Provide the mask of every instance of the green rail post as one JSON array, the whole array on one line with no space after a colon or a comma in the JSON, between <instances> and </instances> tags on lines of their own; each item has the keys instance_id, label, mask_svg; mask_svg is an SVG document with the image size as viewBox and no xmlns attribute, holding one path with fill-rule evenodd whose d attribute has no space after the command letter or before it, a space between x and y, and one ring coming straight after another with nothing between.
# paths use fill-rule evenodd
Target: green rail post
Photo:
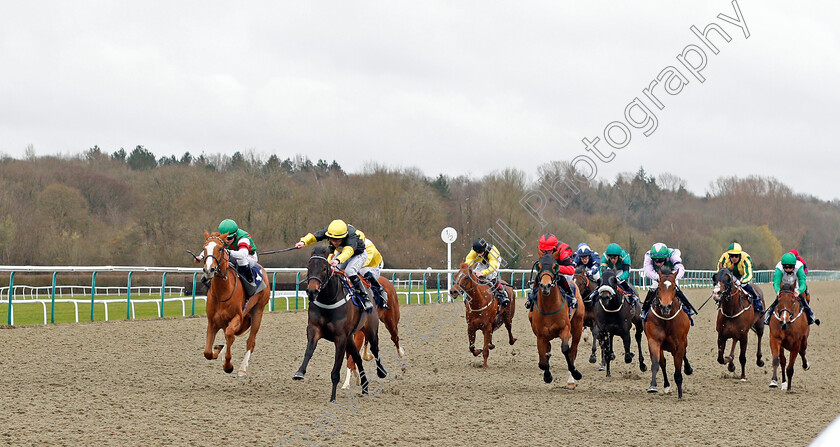
<instances>
[{"instance_id":1,"label":"green rail post","mask_svg":"<svg viewBox=\"0 0 840 447\"><path fill-rule=\"evenodd\" d=\"M525 273L522 273L522 278L521 285L522 283L522 288L525 294L524 296L527 296L527 293L525 285L526 283L525 277Z\"/></svg>"},{"instance_id":2,"label":"green rail post","mask_svg":"<svg viewBox=\"0 0 840 447\"><path fill-rule=\"evenodd\" d=\"M195 272L193 276L192 293L192 300L191 315L194 316L195 314L196 291L196 284L197 276L198 272Z\"/></svg>"},{"instance_id":3,"label":"green rail post","mask_svg":"<svg viewBox=\"0 0 840 447\"><path fill-rule=\"evenodd\" d=\"M12 325L13 306L12 301L13 303L13 296L14 278L15 272L11 272L10 277L9 283L8 304L8 314L7 316L9 325Z\"/></svg>"},{"instance_id":4,"label":"green rail post","mask_svg":"<svg viewBox=\"0 0 840 447\"><path fill-rule=\"evenodd\" d=\"M413 273L409 272L408 279L408 289L406 305L410 305L411 301L411 282L412 274Z\"/></svg>"},{"instance_id":5,"label":"green rail post","mask_svg":"<svg viewBox=\"0 0 840 447\"><path fill-rule=\"evenodd\" d=\"M437 296L438 302L441 302L440 282L440 274L438 271L437 276Z\"/></svg>"},{"instance_id":6,"label":"green rail post","mask_svg":"<svg viewBox=\"0 0 840 447\"><path fill-rule=\"evenodd\" d=\"M295 295L295 309L298 310L299 308L299 303L298 298L299 300L300 280L300 272L296 273Z\"/></svg>"},{"instance_id":7,"label":"green rail post","mask_svg":"<svg viewBox=\"0 0 840 447\"><path fill-rule=\"evenodd\" d=\"M54 272L53 276L52 276L51 299L51 312L50 310L51 316L50 321L51 323L55 323L55 296L56 282L57 272Z\"/></svg>"},{"instance_id":8,"label":"green rail post","mask_svg":"<svg viewBox=\"0 0 840 447\"><path fill-rule=\"evenodd\" d=\"M126 303L127 307L126 312L126 319L129 320L131 319L131 283L133 272L129 272L127 279L127 299Z\"/></svg>"},{"instance_id":9,"label":"green rail post","mask_svg":"<svg viewBox=\"0 0 840 447\"><path fill-rule=\"evenodd\" d=\"M91 302L90 317L90 321L94 321L94 309L95 293L95 289L96 277L98 272L93 272L92 274L91 289Z\"/></svg>"},{"instance_id":10,"label":"green rail post","mask_svg":"<svg viewBox=\"0 0 840 447\"><path fill-rule=\"evenodd\" d=\"M514 284L514 278L515 272L513 271L512 270L509 283L513 286L512 288L514 292L514 297L516 297L516 290Z\"/></svg>"},{"instance_id":11,"label":"green rail post","mask_svg":"<svg viewBox=\"0 0 840 447\"><path fill-rule=\"evenodd\" d=\"M161 293L160 317L163 318L164 314L164 303L165 290L166 278L167 272L163 272L162 278Z\"/></svg>"},{"instance_id":12,"label":"green rail post","mask_svg":"<svg viewBox=\"0 0 840 447\"><path fill-rule=\"evenodd\" d=\"M275 296L276 280L277 272L274 272L272 277L271 302L270 311L274 311L275 309Z\"/></svg>"},{"instance_id":13,"label":"green rail post","mask_svg":"<svg viewBox=\"0 0 840 447\"><path fill-rule=\"evenodd\" d=\"M423 303L424 305L427 304L426 295L426 272L424 272L423 275Z\"/></svg>"}]
</instances>

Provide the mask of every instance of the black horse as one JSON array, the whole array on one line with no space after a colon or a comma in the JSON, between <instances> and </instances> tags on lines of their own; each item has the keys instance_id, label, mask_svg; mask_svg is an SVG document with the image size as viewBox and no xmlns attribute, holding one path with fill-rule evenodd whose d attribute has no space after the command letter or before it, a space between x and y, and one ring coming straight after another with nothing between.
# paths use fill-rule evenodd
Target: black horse
<instances>
[{"instance_id":1,"label":"black horse","mask_svg":"<svg viewBox=\"0 0 840 447\"><path fill-rule=\"evenodd\" d=\"M597 297L593 305L593 314L602 353L602 360L606 366L606 375L610 378L610 361L614 359L613 346L613 336L620 336L624 342L625 363L631 363L634 355L631 351L630 333L632 326L636 326L635 337L639 351L639 366L641 371L647 371L641 347L641 341L643 330L643 323L641 317L641 305L637 302L633 305L623 295L619 289L615 271L607 268L600 279Z\"/></svg>"},{"instance_id":2,"label":"black horse","mask_svg":"<svg viewBox=\"0 0 840 447\"><path fill-rule=\"evenodd\" d=\"M331 373L332 389L330 401L334 403L344 357L349 354L353 359L358 369L363 394L368 394L368 384L360 354L353 340L353 334L361 329L369 343L370 349L376 360L378 378L386 378L387 372L379 360L378 331L379 320L376 312L368 313L353 304L349 289L339 277L339 273L333 270L327 259L328 248L320 246L314 249L308 263L306 292L309 300L307 336L307 345L303 361L298 371L294 374L293 379L302 380L319 339L323 338L335 343L335 362Z\"/></svg>"}]
</instances>

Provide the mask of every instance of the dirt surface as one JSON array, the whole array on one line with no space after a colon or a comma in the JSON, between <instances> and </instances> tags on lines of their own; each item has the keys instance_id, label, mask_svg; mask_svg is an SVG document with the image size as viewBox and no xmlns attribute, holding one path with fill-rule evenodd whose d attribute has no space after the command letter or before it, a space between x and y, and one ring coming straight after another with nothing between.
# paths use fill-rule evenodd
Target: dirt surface
<instances>
[{"instance_id":1,"label":"dirt surface","mask_svg":"<svg viewBox=\"0 0 840 447\"><path fill-rule=\"evenodd\" d=\"M620 346L610 379L588 362L588 348L582 348L577 364L584 377L573 391L564 388L566 376L558 349L552 363L555 381L546 385L537 366L536 343L520 298L513 330L519 341L512 348L501 331L496 333L497 348L491 354L486 372L467 350L463 304L404 307L400 330L406 357L400 361L383 327L383 362L392 375L371 385L371 398L361 398L357 387L350 393L340 391L337 404L328 404L333 344L321 341L303 382L291 381L305 349L306 312L279 312L265 315L247 378L239 379L222 371L221 360L206 361L202 354L206 321L202 318L103 322L0 329L0 445L231 445L235 446L310 445L388 446L441 445L766 445L775 440L786 445L805 445L840 412L840 389L837 376L840 345L838 283L813 283L813 306L824 323L812 329L809 344L810 371L804 372L797 360L793 392L768 389L772 365L766 333L763 343L766 367L755 367L755 336L751 334L745 383L716 363L715 307L708 303L689 333L689 354L696 373L685 378L685 398L661 394L646 394L650 373L640 373L637 362L626 366ZM234 365L237 369L244 353L244 337L234 343ZM688 292L697 307L710 293L708 289ZM667 372L674 374L670 357ZM372 361L366 370L375 371Z\"/></svg>"}]
</instances>

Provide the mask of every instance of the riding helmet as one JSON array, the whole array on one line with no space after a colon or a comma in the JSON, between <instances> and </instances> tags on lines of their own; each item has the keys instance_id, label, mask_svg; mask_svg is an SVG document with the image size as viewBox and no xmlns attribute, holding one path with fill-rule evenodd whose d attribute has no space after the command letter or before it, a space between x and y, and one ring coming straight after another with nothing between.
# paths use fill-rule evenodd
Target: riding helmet
<instances>
[{"instance_id":1,"label":"riding helmet","mask_svg":"<svg viewBox=\"0 0 840 447\"><path fill-rule=\"evenodd\" d=\"M326 234L327 237L334 239L342 239L348 235L348 229L347 224L342 220L338 219L332 221L329 225Z\"/></svg>"},{"instance_id":2,"label":"riding helmet","mask_svg":"<svg viewBox=\"0 0 840 447\"><path fill-rule=\"evenodd\" d=\"M219 233L224 234L235 234L238 230L238 225L234 220L230 219L226 219L219 223L218 229Z\"/></svg>"}]
</instances>

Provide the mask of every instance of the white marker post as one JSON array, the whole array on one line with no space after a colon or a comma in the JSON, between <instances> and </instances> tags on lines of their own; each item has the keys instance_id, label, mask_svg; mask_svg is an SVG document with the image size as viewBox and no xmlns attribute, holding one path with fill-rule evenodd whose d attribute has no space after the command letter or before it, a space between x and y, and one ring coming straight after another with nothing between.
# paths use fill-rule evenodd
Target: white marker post
<instances>
[{"instance_id":1,"label":"white marker post","mask_svg":"<svg viewBox=\"0 0 840 447\"><path fill-rule=\"evenodd\" d=\"M451 227L447 227L442 230L441 238L447 245L447 269L450 270L452 269L451 262L451 246L453 242L457 239L457 231ZM452 281L452 277L451 273L447 273L447 294L452 287L451 283ZM450 302L452 299L450 295L449 300Z\"/></svg>"}]
</instances>

